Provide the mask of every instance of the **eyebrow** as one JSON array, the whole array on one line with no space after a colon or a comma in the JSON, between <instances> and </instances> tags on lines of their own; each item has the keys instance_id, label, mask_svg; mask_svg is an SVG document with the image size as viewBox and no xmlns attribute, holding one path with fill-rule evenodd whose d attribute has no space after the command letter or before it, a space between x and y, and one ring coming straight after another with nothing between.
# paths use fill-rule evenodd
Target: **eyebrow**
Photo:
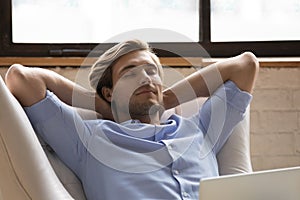
<instances>
[{"instance_id":1,"label":"eyebrow","mask_svg":"<svg viewBox=\"0 0 300 200\"><path fill-rule=\"evenodd\" d=\"M138 65L129 65L127 66L126 66L122 69L121 70L119 73L119 74L123 74L124 72L129 70L137 66Z\"/></svg>"}]
</instances>

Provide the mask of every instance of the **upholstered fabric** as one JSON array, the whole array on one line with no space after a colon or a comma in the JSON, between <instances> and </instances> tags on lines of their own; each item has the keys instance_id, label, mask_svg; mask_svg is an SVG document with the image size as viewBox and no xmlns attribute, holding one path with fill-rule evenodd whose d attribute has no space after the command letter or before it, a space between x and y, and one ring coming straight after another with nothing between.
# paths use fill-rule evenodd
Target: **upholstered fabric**
<instances>
[{"instance_id":1,"label":"upholstered fabric","mask_svg":"<svg viewBox=\"0 0 300 200\"><path fill-rule=\"evenodd\" d=\"M0 199L11 199L15 200L40 199L46 200L61 199L72 199L72 198L58 179L42 149L28 119L21 106L5 86L5 85L1 77L0 80L0 195Z\"/></svg>"},{"instance_id":2,"label":"upholstered fabric","mask_svg":"<svg viewBox=\"0 0 300 200\"><path fill-rule=\"evenodd\" d=\"M43 142L39 142L23 109L6 87L0 76L0 199L11 199L18 200L41 199L45 200L62 199L72 199L72 195L76 200L85 200L84 194L80 182L77 178L59 159ZM227 174L252 172L249 148L249 113L244 120L238 124L218 156L219 164L219 170L221 175ZM187 116L192 114L196 110L191 108L191 102L180 107L168 111L164 117L175 112ZM203 99L199 99L197 105L201 106Z\"/></svg>"}]
</instances>

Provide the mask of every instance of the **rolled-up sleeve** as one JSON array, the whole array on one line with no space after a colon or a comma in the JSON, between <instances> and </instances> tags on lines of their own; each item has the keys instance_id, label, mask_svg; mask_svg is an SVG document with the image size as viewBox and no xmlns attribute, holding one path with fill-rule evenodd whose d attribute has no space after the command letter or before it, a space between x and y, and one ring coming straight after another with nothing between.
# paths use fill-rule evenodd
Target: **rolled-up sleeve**
<instances>
[{"instance_id":1,"label":"rolled-up sleeve","mask_svg":"<svg viewBox=\"0 0 300 200\"><path fill-rule=\"evenodd\" d=\"M72 169L80 177L80 164L84 156L85 149L83 143L83 135L87 134L87 129L85 126L83 121L74 109L60 101L51 91L47 91L45 98L39 102L29 107L25 107L24 109L36 132L38 134L42 137L45 142L51 146L51 147L56 153L65 163L68 167Z\"/></svg>"},{"instance_id":2,"label":"rolled-up sleeve","mask_svg":"<svg viewBox=\"0 0 300 200\"><path fill-rule=\"evenodd\" d=\"M230 135L234 127L244 118L246 110L253 96L247 92L241 90L237 87L235 83L231 81L226 81L222 86L218 88L215 92L204 104L196 116L199 120L199 125L200 129L205 133L206 141L212 149L216 154L220 150Z\"/></svg>"}]
</instances>

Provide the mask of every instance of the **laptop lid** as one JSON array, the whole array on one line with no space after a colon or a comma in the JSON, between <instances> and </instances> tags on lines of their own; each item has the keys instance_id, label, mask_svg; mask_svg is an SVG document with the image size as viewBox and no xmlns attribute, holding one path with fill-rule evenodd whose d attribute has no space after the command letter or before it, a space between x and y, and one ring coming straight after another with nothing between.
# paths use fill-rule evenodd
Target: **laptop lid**
<instances>
[{"instance_id":1,"label":"laptop lid","mask_svg":"<svg viewBox=\"0 0 300 200\"><path fill-rule=\"evenodd\" d=\"M248 174L243 174L229 175L218 177L201 179L200 183L199 198L201 200L300 200L300 167L292 167L294 168L289 168L270 170L255 172Z\"/></svg>"}]
</instances>

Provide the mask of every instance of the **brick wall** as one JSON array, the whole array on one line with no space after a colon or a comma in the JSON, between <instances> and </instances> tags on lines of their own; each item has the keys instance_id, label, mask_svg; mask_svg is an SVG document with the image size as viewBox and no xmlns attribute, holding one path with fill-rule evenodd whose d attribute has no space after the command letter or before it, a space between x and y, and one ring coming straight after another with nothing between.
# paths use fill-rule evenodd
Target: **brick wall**
<instances>
[{"instance_id":1,"label":"brick wall","mask_svg":"<svg viewBox=\"0 0 300 200\"><path fill-rule=\"evenodd\" d=\"M251 152L254 170L274 168L287 167L300 165L300 68L262 68L260 71L260 75L255 89L253 101L251 105L251 123L250 127L251 135Z\"/></svg>"},{"instance_id":2,"label":"brick wall","mask_svg":"<svg viewBox=\"0 0 300 200\"><path fill-rule=\"evenodd\" d=\"M259 78L254 93L254 97L251 106L251 120L250 124L251 140L251 150L252 162L254 170L261 170L274 168L289 167L300 165L300 68L261 68ZM76 77L77 70L73 68L51 68L55 71L72 80ZM188 68L179 69L180 73L186 75L192 72L192 69ZM0 73L3 77L7 69L8 68L0 68Z\"/></svg>"}]
</instances>

